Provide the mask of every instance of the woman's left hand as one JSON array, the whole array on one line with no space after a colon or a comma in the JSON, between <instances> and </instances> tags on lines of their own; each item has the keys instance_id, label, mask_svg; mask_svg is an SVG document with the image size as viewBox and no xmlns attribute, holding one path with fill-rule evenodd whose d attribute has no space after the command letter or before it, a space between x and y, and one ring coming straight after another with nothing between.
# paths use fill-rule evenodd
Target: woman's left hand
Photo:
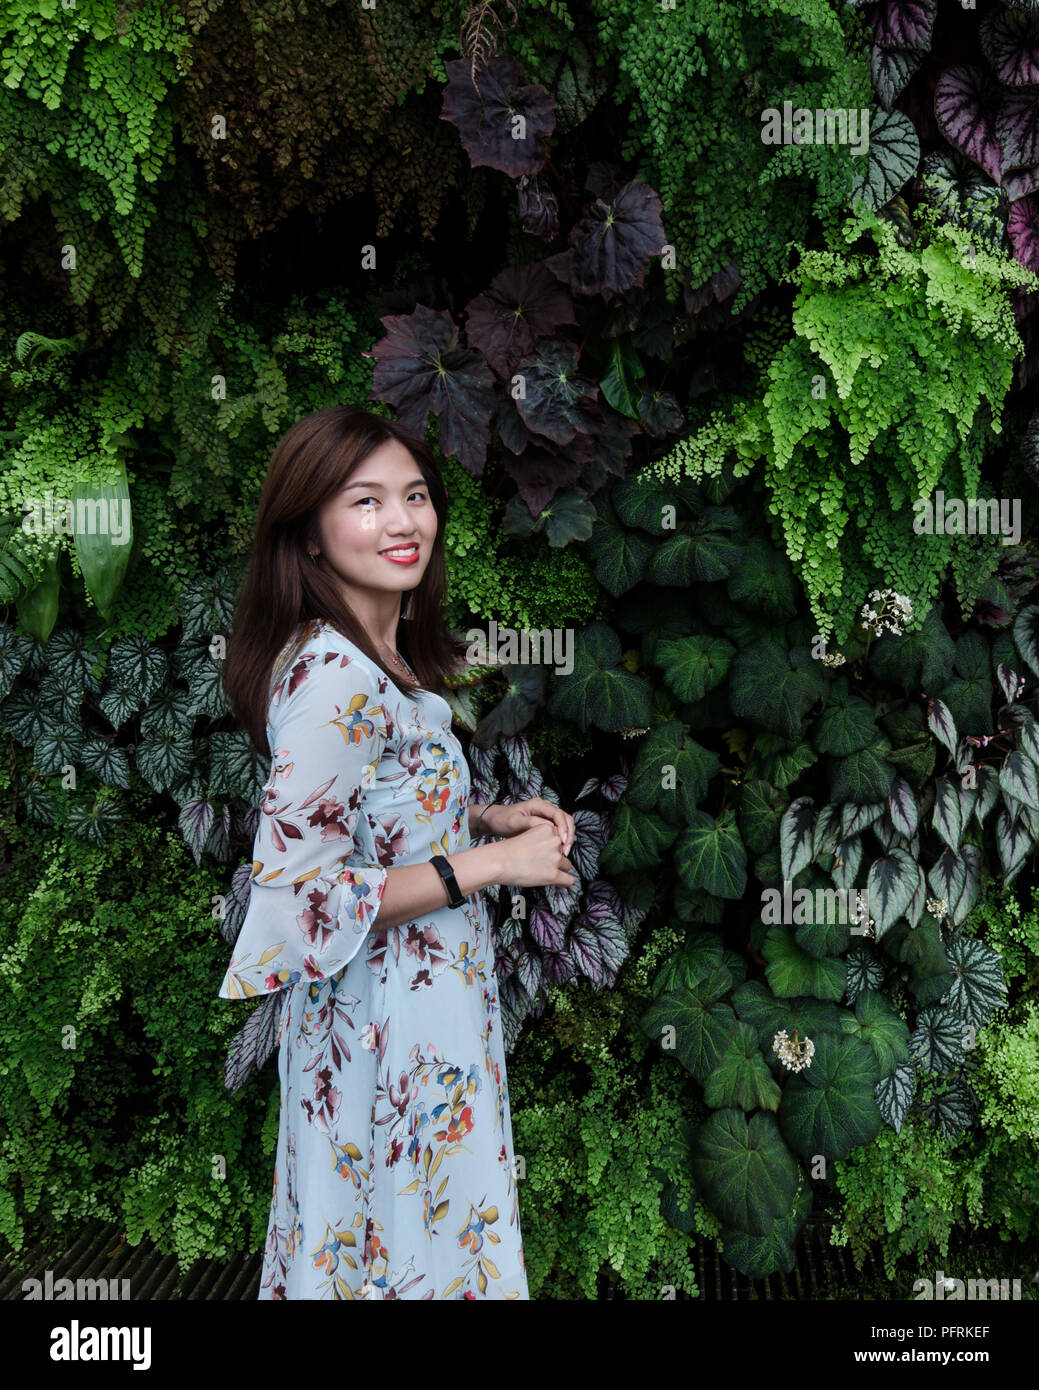
<instances>
[{"instance_id":1,"label":"woman's left hand","mask_svg":"<svg viewBox=\"0 0 1039 1390\"><path fill-rule=\"evenodd\" d=\"M522 833L540 819L554 823L562 841L563 854L568 854L573 845L576 829L573 817L551 802L542 798L534 798L529 800L505 806L496 803L486 814L483 822L494 836L508 837Z\"/></svg>"}]
</instances>

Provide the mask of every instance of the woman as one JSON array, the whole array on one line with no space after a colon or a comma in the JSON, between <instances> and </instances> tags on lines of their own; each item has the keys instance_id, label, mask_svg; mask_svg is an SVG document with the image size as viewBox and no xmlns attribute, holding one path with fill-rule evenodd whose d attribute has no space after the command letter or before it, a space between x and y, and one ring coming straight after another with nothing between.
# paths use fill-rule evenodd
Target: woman
<instances>
[{"instance_id":1,"label":"woman","mask_svg":"<svg viewBox=\"0 0 1039 1390\"><path fill-rule=\"evenodd\" d=\"M224 675L229 701L256 748L272 758L255 839L249 904L219 996L238 999L285 990L278 1041L281 1110L272 1202L259 1299L527 1299L509 1105L489 914L482 890L490 884L569 887L574 821L543 798L508 806L470 805L470 775L440 687L442 671L459 662L463 648L442 620L446 495L433 450L394 422L361 409L333 408L307 416L286 432L273 453L260 499L250 566L239 601ZM398 629L403 595L409 597L406 643ZM472 837L506 837L472 846Z\"/></svg>"}]
</instances>

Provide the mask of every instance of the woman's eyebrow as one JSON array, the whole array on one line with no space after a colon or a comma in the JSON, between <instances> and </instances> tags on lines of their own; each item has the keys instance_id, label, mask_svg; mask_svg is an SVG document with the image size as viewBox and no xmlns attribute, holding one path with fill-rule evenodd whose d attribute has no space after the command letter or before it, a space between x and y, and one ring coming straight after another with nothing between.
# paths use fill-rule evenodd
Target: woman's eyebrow
<instances>
[{"instance_id":1,"label":"woman's eyebrow","mask_svg":"<svg viewBox=\"0 0 1039 1390\"><path fill-rule=\"evenodd\" d=\"M363 480L351 481L344 485L343 490L349 490L353 488L361 487L381 489L385 484L374 480ZM412 488L416 486L426 486L425 480L420 477L408 481L403 486L408 488Z\"/></svg>"}]
</instances>

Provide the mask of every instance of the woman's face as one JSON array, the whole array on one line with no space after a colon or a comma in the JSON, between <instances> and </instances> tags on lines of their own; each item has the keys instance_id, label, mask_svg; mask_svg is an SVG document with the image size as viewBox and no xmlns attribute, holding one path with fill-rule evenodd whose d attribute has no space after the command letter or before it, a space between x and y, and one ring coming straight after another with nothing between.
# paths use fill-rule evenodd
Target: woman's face
<instances>
[{"instance_id":1,"label":"woman's face","mask_svg":"<svg viewBox=\"0 0 1039 1390\"><path fill-rule=\"evenodd\" d=\"M408 449L395 439L382 444L358 465L339 493L321 508L318 518L322 554L351 591L376 599L390 593L401 593L416 588L429 563L437 530L437 515L419 467Z\"/></svg>"}]
</instances>

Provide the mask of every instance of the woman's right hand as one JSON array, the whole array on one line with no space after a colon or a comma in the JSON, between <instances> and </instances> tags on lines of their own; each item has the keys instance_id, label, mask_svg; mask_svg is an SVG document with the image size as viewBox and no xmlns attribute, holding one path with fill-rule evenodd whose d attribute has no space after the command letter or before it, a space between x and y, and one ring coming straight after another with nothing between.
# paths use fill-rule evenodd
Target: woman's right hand
<instances>
[{"instance_id":1,"label":"woman's right hand","mask_svg":"<svg viewBox=\"0 0 1039 1390\"><path fill-rule=\"evenodd\" d=\"M559 833L555 825L548 821L544 821L494 846L503 857L504 876L498 881L504 886L533 887L548 886L571 887L576 880L574 875L565 871L572 868L571 862L561 851Z\"/></svg>"}]
</instances>

